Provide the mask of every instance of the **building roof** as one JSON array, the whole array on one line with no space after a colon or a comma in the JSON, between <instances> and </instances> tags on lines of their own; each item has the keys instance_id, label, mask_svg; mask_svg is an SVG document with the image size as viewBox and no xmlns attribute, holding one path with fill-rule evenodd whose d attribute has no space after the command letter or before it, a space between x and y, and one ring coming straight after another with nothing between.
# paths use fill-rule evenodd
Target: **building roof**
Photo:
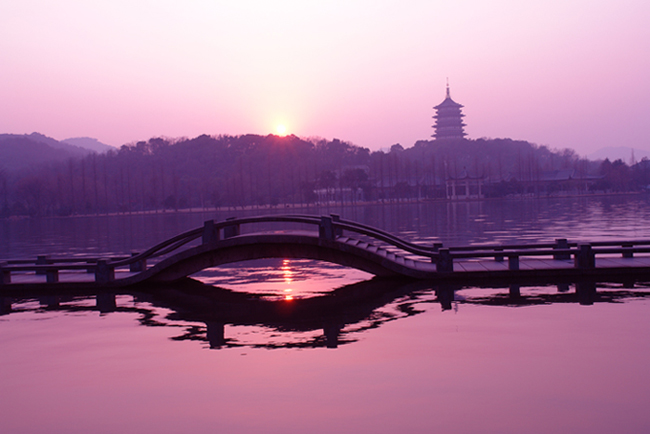
<instances>
[{"instance_id":1,"label":"building roof","mask_svg":"<svg viewBox=\"0 0 650 434\"><path fill-rule=\"evenodd\" d=\"M461 109L464 106L458 103L457 103L451 99L449 86L447 83L446 93L446 97L444 101L438 105L434 107L434 109L455 108Z\"/></svg>"}]
</instances>

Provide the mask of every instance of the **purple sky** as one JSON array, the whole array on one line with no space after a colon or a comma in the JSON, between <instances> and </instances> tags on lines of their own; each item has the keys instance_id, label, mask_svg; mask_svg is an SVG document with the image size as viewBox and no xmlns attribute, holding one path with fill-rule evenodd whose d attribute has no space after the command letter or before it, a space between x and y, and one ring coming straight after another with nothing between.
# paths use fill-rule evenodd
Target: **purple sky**
<instances>
[{"instance_id":1,"label":"purple sky","mask_svg":"<svg viewBox=\"0 0 650 434\"><path fill-rule=\"evenodd\" d=\"M650 3L645 0L443 1L348 1L84 0L7 0L0 2L0 133L41 133L60 139L86 135L115 146L156 136L190 137L202 134L275 133L279 123L300 137L341 138L374 150L399 143L406 147L432 134L432 107L443 101L448 76L453 99L465 106L468 137L511 137L559 148L570 147L583 154L608 146L630 146L650 151Z\"/></svg>"}]
</instances>

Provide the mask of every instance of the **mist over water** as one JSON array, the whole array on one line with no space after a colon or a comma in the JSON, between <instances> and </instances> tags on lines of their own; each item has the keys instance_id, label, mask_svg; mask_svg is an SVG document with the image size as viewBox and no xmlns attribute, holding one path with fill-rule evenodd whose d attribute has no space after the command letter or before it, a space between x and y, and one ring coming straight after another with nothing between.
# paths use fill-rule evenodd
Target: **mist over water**
<instances>
[{"instance_id":1,"label":"mist over water","mask_svg":"<svg viewBox=\"0 0 650 434\"><path fill-rule=\"evenodd\" d=\"M644 404L650 400L650 346L650 285L643 282L627 285L598 283L592 292L575 283L481 287L472 286L444 287L421 283L379 280L363 272L314 261L271 259L229 265L204 271L193 277L211 286L194 283L152 291L124 291L119 294L53 294L21 298L0 296L0 387L7 392L2 400L3 429L13 432L107 432L387 432L646 432L650 427ZM272 213L335 213L421 243L442 242L448 246L501 242L551 241L558 237L579 241L650 238L650 205L645 195L538 200L368 205L354 207L304 210L274 209ZM270 211L233 210L213 212L81 217L0 222L1 259L49 254L58 256L110 254L121 255L143 250L173 235L203 225L203 221ZM261 229L282 230L277 225Z\"/></svg>"}]
</instances>

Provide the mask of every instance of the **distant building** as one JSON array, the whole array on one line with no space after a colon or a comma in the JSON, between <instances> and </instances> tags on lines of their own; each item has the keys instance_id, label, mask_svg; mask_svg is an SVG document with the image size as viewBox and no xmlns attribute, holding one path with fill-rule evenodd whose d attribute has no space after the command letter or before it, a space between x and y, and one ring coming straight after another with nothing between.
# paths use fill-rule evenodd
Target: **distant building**
<instances>
[{"instance_id":1,"label":"distant building","mask_svg":"<svg viewBox=\"0 0 650 434\"><path fill-rule=\"evenodd\" d=\"M466 135L463 127L467 125L462 122L464 115L461 111L462 105L457 103L451 99L450 94L449 84L447 84L445 100L440 104L434 107L436 114L432 117L436 120L434 125L435 133L432 135L436 140L463 139Z\"/></svg>"},{"instance_id":2,"label":"distant building","mask_svg":"<svg viewBox=\"0 0 650 434\"><path fill-rule=\"evenodd\" d=\"M448 177L446 181L446 192L447 198L452 200L467 199L482 199L485 197L484 192L485 177L470 176L464 168L459 177Z\"/></svg>"}]
</instances>

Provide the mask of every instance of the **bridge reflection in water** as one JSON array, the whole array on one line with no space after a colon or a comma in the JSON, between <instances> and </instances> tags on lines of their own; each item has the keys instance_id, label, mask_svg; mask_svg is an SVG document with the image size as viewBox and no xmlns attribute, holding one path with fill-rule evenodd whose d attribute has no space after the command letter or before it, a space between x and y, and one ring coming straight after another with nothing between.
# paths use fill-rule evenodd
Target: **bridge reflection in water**
<instances>
[{"instance_id":1,"label":"bridge reflection in water","mask_svg":"<svg viewBox=\"0 0 650 434\"><path fill-rule=\"evenodd\" d=\"M35 293L0 297L0 316L26 311L95 312L105 315L114 312L125 312L138 315L138 322L144 326L162 326L184 329L173 340L206 342L212 349L242 347L267 348L335 348L341 345L356 342L361 334L393 321L419 314L438 304L443 311L458 311L465 305L502 306L513 307L574 303L587 306L599 303L618 303L625 300L650 298L650 285L641 282L607 283L588 281L571 282L567 281L541 285L528 282L512 282L507 284L487 286L433 285L418 281L407 283L391 279L374 279L338 288L327 294L308 298L273 298L215 287L189 279L180 284L155 287L147 290L112 292L68 292L56 294ZM238 328L258 328L252 333L237 333Z\"/></svg>"}]
</instances>

